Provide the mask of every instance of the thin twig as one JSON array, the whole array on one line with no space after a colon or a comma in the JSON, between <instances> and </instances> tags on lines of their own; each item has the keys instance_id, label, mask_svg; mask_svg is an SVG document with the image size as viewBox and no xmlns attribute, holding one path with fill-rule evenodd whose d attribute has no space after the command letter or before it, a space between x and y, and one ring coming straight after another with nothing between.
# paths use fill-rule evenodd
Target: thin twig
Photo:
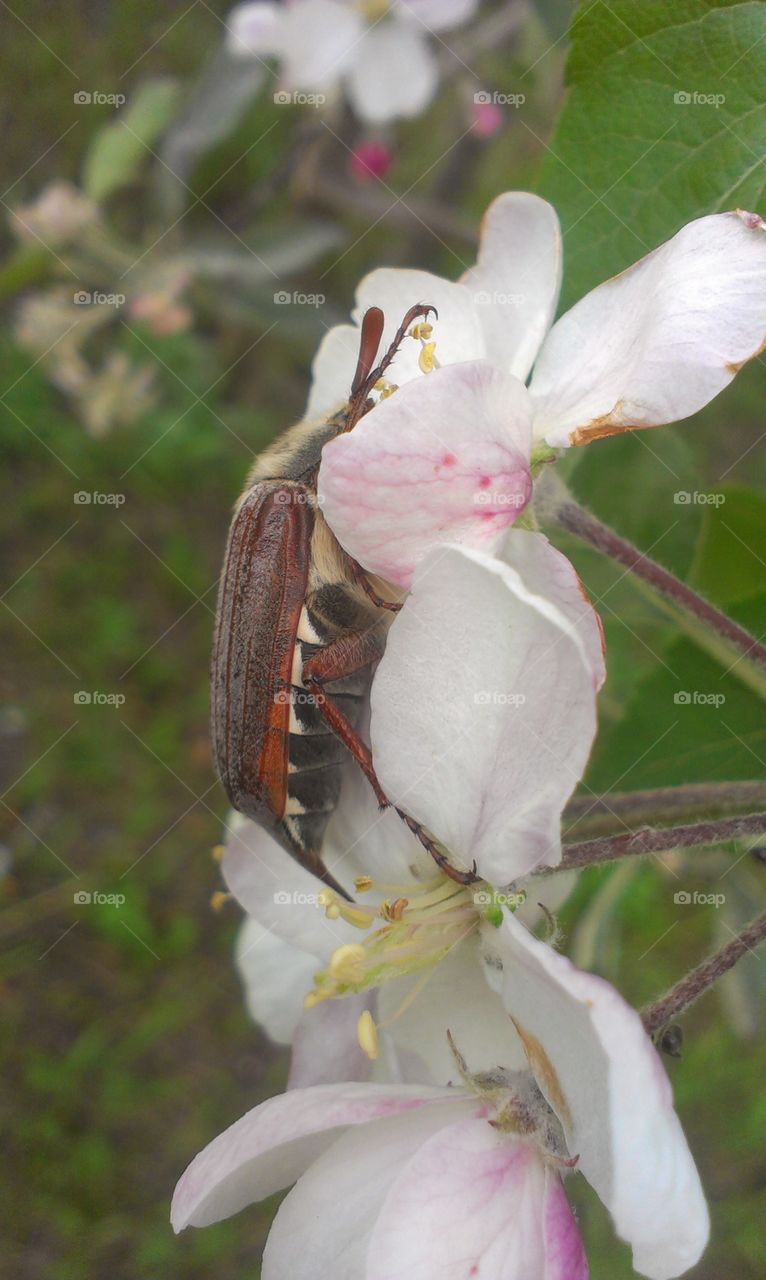
<instances>
[{"instance_id":1,"label":"thin twig","mask_svg":"<svg viewBox=\"0 0 766 1280\"><path fill-rule=\"evenodd\" d=\"M718 844L725 841L766 833L766 811L755 814L665 828L645 828L636 832L603 837L565 845L561 863L553 870L567 870L617 860L627 856L638 856L671 851L675 849Z\"/></svg>"},{"instance_id":2,"label":"thin twig","mask_svg":"<svg viewBox=\"0 0 766 1280\"><path fill-rule=\"evenodd\" d=\"M573 830L587 828L590 837L609 833L617 826L634 828L647 825L655 826L665 822L694 820L766 808L766 781L732 781L696 784L614 793L603 796L581 795L570 801L563 815L563 823L570 836Z\"/></svg>"},{"instance_id":3,"label":"thin twig","mask_svg":"<svg viewBox=\"0 0 766 1280\"><path fill-rule=\"evenodd\" d=\"M750 923L731 941L710 956L672 987L662 998L646 1007L642 1013L642 1020L648 1033L654 1034L687 1009L739 960L766 939L766 911Z\"/></svg>"}]
</instances>

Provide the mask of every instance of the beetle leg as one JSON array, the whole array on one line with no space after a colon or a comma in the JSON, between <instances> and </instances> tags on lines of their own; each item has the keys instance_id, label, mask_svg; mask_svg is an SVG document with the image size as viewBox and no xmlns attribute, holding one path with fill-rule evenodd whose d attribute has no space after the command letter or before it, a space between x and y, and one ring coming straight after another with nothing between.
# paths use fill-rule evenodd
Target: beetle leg
<instances>
[{"instance_id":1,"label":"beetle leg","mask_svg":"<svg viewBox=\"0 0 766 1280\"><path fill-rule=\"evenodd\" d=\"M392 807L435 861L445 875L464 886L478 881L475 864L471 871L463 872L454 868L426 828L397 806L392 806L381 785L374 768L371 752L349 720L324 692L324 685L353 674L377 660L383 653L383 638L377 629L342 635L303 663L302 678L305 688L314 695L318 709L332 730L342 741L367 777L382 808Z\"/></svg>"},{"instance_id":2,"label":"beetle leg","mask_svg":"<svg viewBox=\"0 0 766 1280\"><path fill-rule=\"evenodd\" d=\"M354 576L356 581L361 587L368 597L376 607L393 612L399 612L402 607L402 602L390 601L380 596L373 586L364 570L356 563L356 562L352 562Z\"/></svg>"}]
</instances>

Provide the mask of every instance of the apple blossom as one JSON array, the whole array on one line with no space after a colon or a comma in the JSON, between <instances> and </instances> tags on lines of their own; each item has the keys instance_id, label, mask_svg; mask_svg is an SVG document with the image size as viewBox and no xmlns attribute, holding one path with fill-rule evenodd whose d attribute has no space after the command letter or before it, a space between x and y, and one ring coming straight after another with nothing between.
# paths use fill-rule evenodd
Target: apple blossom
<instances>
[{"instance_id":1,"label":"apple blossom","mask_svg":"<svg viewBox=\"0 0 766 1280\"><path fill-rule=\"evenodd\" d=\"M394 1274L462 1280L478 1275L490 1280L577 1280L588 1275L581 1241L561 1188L560 1173L576 1166L595 1189L611 1213L617 1233L632 1246L635 1269L652 1280L671 1280L695 1264L704 1249L710 1225L697 1172L673 1107L670 1083L638 1016L603 979L577 971L569 961L532 936L510 913L504 911L487 961L493 982L515 1026L524 1066L469 1073L456 1053L463 1088L378 1084L335 1084L299 1089L261 1104L212 1142L191 1164L176 1188L171 1214L175 1230L212 1223L298 1181L278 1212L264 1253L263 1280L300 1280L331 1273L347 1280L382 1280Z\"/></svg>"},{"instance_id":2,"label":"apple blossom","mask_svg":"<svg viewBox=\"0 0 766 1280\"><path fill-rule=\"evenodd\" d=\"M280 65L280 81L286 91L331 92L342 83L356 115L372 124L417 115L427 107L436 92L439 74L437 62L428 38L429 34L447 30L466 22L478 8L479 0L288 0L282 4L269 0L253 0L234 9L228 19L229 51L238 56L275 57Z\"/></svg>"}]
</instances>

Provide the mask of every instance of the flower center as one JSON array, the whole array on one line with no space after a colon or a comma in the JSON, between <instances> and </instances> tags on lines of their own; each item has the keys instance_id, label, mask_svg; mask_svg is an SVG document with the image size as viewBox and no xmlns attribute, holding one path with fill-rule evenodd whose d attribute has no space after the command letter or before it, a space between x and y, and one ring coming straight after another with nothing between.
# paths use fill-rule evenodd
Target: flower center
<instances>
[{"instance_id":1,"label":"flower center","mask_svg":"<svg viewBox=\"0 0 766 1280\"><path fill-rule=\"evenodd\" d=\"M355 882L357 893L377 892L390 895L369 909L345 902L329 889L321 891L320 901L329 919L343 919L365 934L360 943L345 943L332 954L328 967L315 975L314 988L304 999L307 1010L326 1000L363 992L393 979L421 972L424 978L408 995L394 1018L412 1003L437 965L485 920L498 926L502 917L502 908L495 893L481 883L464 886L440 874L431 879L413 884L382 884L363 876ZM358 1029L360 1045L371 1059L377 1056L377 1033L370 1014L362 1014ZM515 895L515 906L523 899L523 895Z\"/></svg>"}]
</instances>

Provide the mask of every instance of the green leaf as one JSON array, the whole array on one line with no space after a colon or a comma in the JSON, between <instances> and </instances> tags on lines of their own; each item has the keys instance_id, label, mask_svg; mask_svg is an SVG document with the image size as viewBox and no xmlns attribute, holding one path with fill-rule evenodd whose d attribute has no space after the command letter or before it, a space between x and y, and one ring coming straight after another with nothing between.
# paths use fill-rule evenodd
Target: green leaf
<instances>
[{"instance_id":1,"label":"green leaf","mask_svg":"<svg viewBox=\"0 0 766 1280\"><path fill-rule=\"evenodd\" d=\"M743 599L763 589L766 578L766 496L741 486L724 486L709 495L717 502L706 506L698 550L692 577L693 586L722 606Z\"/></svg>"},{"instance_id":2,"label":"green leaf","mask_svg":"<svg viewBox=\"0 0 766 1280\"><path fill-rule=\"evenodd\" d=\"M84 161L83 184L85 192L94 200L101 201L133 181L143 165L151 155L151 149L174 115L178 105L179 87L176 82L167 78L155 78L145 82L116 120L103 127L96 135Z\"/></svg>"},{"instance_id":3,"label":"green leaf","mask_svg":"<svg viewBox=\"0 0 766 1280\"><path fill-rule=\"evenodd\" d=\"M766 108L760 88L766 79L766 5L751 0L631 0L584 0L573 21L567 79L571 90L545 163L540 191L558 207L564 229L566 261L564 307L605 278L625 268L697 216L737 207L757 209L764 190L763 156Z\"/></svg>"}]
</instances>

